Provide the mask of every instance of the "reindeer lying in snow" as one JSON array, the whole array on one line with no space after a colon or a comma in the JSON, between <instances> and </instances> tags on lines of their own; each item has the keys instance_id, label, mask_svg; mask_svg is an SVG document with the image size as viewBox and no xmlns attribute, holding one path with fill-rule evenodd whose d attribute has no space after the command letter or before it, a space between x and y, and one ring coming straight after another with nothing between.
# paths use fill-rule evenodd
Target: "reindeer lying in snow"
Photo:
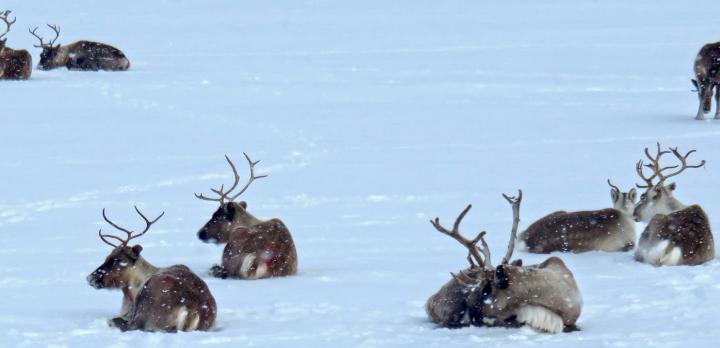
<instances>
[{"instance_id":1,"label":"reindeer lying in snow","mask_svg":"<svg viewBox=\"0 0 720 348\"><path fill-rule=\"evenodd\" d=\"M471 325L482 326L516 326L525 324L537 330L552 333L576 330L575 324L580 314L582 306L582 299L572 273L558 257L552 257L537 265L523 266L521 260L510 261L514 248L519 220L519 211L522 195L521 190L517 198L504 196L513 206L513 225L507 252L499 266L493 267L491 263L490 250L484 238L485 232L481 232L472 240L465 238L459 231L460 223L472 206L468 205L457 218L451 231L441 225L438 218L431 222L438 231L455 239L469 250L468 260L471 266L462 271L447 283L436 293L429 298L426 304L426 311L431 321L444 327L459 327ZM482 250L477 247L478 241L482 243Z\"/></svg>"},{"instance_id":2,"label":"reindeer lying in snow","mask_svg":"<svg viewBox=\"0 0 720 348\"><path fill-rule=\"evenodd\" d=\"M622 192L608 180L608 183L611 187L611 196L613 203L613 208L591 211L583 211L573 212L557 211L542 218L532 224L519 235L519 249L535 253L548 253L557 251L568 252L584 252L594 250L599 250L611 252L631 250L634 246L636 237L635 226L632 215L635 208L636 192L634 188L627 192Z\"/></svg>"},{"instance_id":3,"label":"reindeer lying in snow","mask_svg":"<svg viewBox=\"0 0 720 348\"><path fill-rule=\"evenodd\" d=\"M641 235L635 255L636 260L657 266L666 265L698 265L713 259L715 255L714 248L714 241L708 218L703 209L698 205L686 206L671 195L676 187L675 183L665 184L667 179L677 175L689 168L698 168L704 166L705 160L696 165L687 165L687 158L696 150L692 150L683 156L676 147L662 152L658 142L656 155L652 157L648 148L644 148L646 156L651 162L647 165L641 160L637 163L636 170L641 179L645 181L645 185L637 184L638 188L645 188L646 192L641 196L641 200L634 212L634 216L637 221L649 222L647 226ZM681 162L677 165L662 167L660 163L662 156L671 153ZM651 169L653 174L647 178L643 171L644 166ZM675 172L666 172L679 167ZM652 183L655 178L659 179L657 183Z\"/></svg>"},{"instance_id":4,"label":"reindeer lying in snow","mask_svg":"<svg viewBox=\"0 0 720 348\"><path fill-rule=\"evenodd\" d=\"M45 44L43 38L36 34L37 27L29 32L41 42L34 47L42 48L38 68L42 70L49 70L64 67L70 70L81 70L96 71L100 70L117 71L124 71L129 69L130 63L128 59L121 50L107 44L91 41L82 40L66 45L55 45L55 41L58 39L60 31L59 26L47 24L55 33L55 38Z\"/></svg>"},{"instance_id":5,"label":"reindeer lying in snow","mask_svg":"<svg viewBox=\"0 0 720 348\"><path fill-rule=\"evenodd\" d=\"M87 277L88 283L95 288L122 289L124 297L120 316L110 320L109 324L123 331L132 330L163 331L173 332L178 331L209 330L216 319L216 303L205 282L184 265L176 265L165 268L157 268L140 256L142 249L140 245L128 246L129 241L145 234L149 229L164 213L150 222L135 206L136 211L146 223L145 229L139 234L117 225L108 219L103 208L103 217L110 225L127 234L126 239L98 232L101 240L114 248L103 264ZM120 244L113 244L109 240L116 240Z\"/></svg>"},{"instance_id":6,"label":"reindeer lying in snow","mask_svg":"<svg viewBox=\"0 0 720 348\"><path fill-rule=\"evenodd\" d=\"M26 50L17 50L6 46L6 39L4 37L10 30L16 19L10 21L9 18L11 11L7 10L5 11L0 11L0 20L2 20L6 26L6 29L4 33L0 34L0 80L26 80L30 78L32 70L32 55Z\"/></svg>"},{"instance_id":7,"label":"reindeer lying in snow","mask_svg":"<svg viewBox=\"0 0 720 348\"><path fill-rule=\"evenodd\" d=\"M220 198L209 198L197 193L196 198L209 201L219 202L220 206L205 225L198 231L198 238L205 242L220 243L227 243L224 250L221 265L216 265L211 268L211 275L221 278L257 279L291 275L297 273L297 255L293 239L288 229L280 219L261 221L247 211L247 203L243 201L239 203L235 201L250 185L255 180L267 175L255 176L254 167L260 161L254 162L245 153L250 169L250 178L246 185L237 193L230 197L231 192L237 187L240 178L234 165L229 158L225 156L234 174L234 183L230 189L225 192L223 185L218 189L212 189Z\"/></svg>"}]
</instances>

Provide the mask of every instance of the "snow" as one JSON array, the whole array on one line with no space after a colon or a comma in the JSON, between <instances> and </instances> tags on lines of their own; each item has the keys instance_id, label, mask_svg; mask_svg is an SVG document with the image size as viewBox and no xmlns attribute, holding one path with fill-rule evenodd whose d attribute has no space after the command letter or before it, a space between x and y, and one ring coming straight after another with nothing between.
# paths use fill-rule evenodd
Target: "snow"
<instances>
[{"instance_id":1,"label":"snow","mask_svg":"<svg viewBox=\"0 0 720 348\"><path fill-rule=\"evenodd\" d=\"M655 267L635 262L631 253L558 254L574 273L585 302L576 333L552 335L521 329L484 328L440 329L427 322L423 302L466 263L463 247L433 229L427 221L436 216L449 223L467 203L475 204L462 226L468 235L485 228L497 263L508 240L512 214L501 194L524 189L521 228L555 210L599 209L610 206L608 178L625 190L635 182L634 164L654 141L696 150L708 165L681 175L675 195L685 204L700 203L717 227L720 191L715 179L720 158L720 121L693 121L698 102L690 83L694 57L703 43L718 40L714 1L683 2L562 0L543 2L277 0L273 1L126 1L115 6L88 0L2 2L18 18L7 46L30 49L36 62L40 54L26 28L50 22L61 25L61 44L84 38L110 43L122 49L132 61L127 73L34 72L31 81L0 83L0 274L0 347L258 346L267 347L498 347L713 346L719 337L716 320L720 315L720 261L699 266ZM103 206L117 223L140 228L133 203L151 217L165 210L166 215L140 240L145 258L158 267L184 263L205 279L218 302L217 326L213 331L172 334L122 333L105 323L120 311L122 293L90 288L84 277L102 263L110 248L97 238ZM270 177L255 182L245 195L250 211L261 218L281 217L293 234L299 254L299 275L280 279L241 281L210 279L205 272L220 259L222 247L201 243L194 235L217 207L192 196L231 180L224 153L241 163L243 151L262 161L257 168ZM526 264L542 262L547 256L517 252Z\"/></svg>"}]
</instances>

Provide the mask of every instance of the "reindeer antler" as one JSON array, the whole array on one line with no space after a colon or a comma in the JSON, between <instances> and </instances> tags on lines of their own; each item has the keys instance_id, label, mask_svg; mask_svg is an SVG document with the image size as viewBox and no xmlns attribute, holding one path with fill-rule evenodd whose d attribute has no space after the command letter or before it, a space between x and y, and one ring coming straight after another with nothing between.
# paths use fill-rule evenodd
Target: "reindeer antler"
<instances>
[{"instance_id":1,"label":"reindeer antler","mask_svg":"<svg viewBox=\"0 0 720 348\"><path fill-rule=\"evenodd\" d=\"M10 31L12 24L16 23L16 18L15 18L11 21L9 20L9 16L11 12L10 10L6 10L4 11L0 11L0 20L1 20L5 23L6 27L6 29L4 33L0 34L0 39L1 39Z\"/></svg>"},{"instance_id":2,"label":"reindeer antler","mask_svg":"<svg viewBox=\"0 0 720 348\"><path fill-rule=\"evenodd\" d=\"M211 191L219 195L218 199L205 196L202 194L195 194L196 198L209 201L219 202L222 206L225 202L226 197L229 201L233 201L247 190L254 180L266 177L268 175L263 175L255 176L254 167L261 161L252 161L248 155L243 152L244 155L249 165L250 173L250 177L248 181L242 189L238 193L233 196L228 198L229 194L236 188L239 183L240 177L234 164L226 154L225 157L233 172L234 178L234 184L226 191L224 191L224 184L218 189L211 188Z\"/></svg>"},{"instance_id":3,"label":"reindeer antler","mask_svg":"<svg viewBox=\"0 0 720 348\"><path fill-rule=\"evenodd\" d=\"M657 150L656 155L652 156L648 148L646 146L644 153L651 163L644 164L642 160L638 161L636 165L636 171L640 177L646 183L645 185L637 184L635 185L639 188L644 188L648 189L658 185L662 185L666 179L677 175L689 168L698 168L705 165L705 160L702 160L699 164L693 165L687 165L687 158L693 153L697 151L693 149L688 152L683 156L679 151L677 147L666 150L661 150L660 144L656 142ZM680 160L680 164L676 165L661 167L660 162L663 155L669 154L671 153ZM647 167L653 171L652 175L648 177L644 175L643 167ZM669 174L663 174L665 171L677 168L680 167L678 170ZM659 179L656 185L652 183L655 178Z\"/></svg>"},{"instance_id":4,"label":"reindeer antler","mask_svg":"<svg viewBox=\"0 0 720 348\"><path fill-rule=\"evenodd\" d=\"M56 34L55 38L50 41L49 43L44 43L43 38L39 36L36 32L38 28L39 27L36 27L32 30L28 29L30 33L34 36L39 39L40 43L40 45L32 45L35 47L39 48L52 47L55 42L58 38L60 33L60 29L59 26L55 25L47 24L48 27L52 29L55 33Z\"/></svg>"},{"instance_id":5,"label":"reindeer antler","mask_svg":"<svg viewBox=\"0 0 720 348\"><path fill-rule=\"evenodd\" d=\"M511 197L504 194L503 193L503 197L510 203L512 207L513 217L513 222L512 226L510 239L508 245L508 249L503 259L501 264L508 264L512 256L517 236L517 232L520 220L519 215L519 210L523 195L522 190L519 189L517 198L516 196Z\"/></svg>"},{"instance_id":6,"label":"reindeer antler","mask_svg":"<svg viewBox=\"0 0 720 348\"><path fill-rule=\"evenodd\" d=\"M112 235L107 234L103 234L101 229L98 233L102 241L111 246L116 247L127 246L130 240L137 238L145 234L153 224L159 220L164 214L164 212L151 221L135 206L134 207L136 211L146 223L146 226L142 232L138 234L134 234L135 232L128 229L120 226L111 221L106 215L105 208L103 208L102 213L104 220L109 224L115 228L127 234L127 236L125 239ZM115 239L121 243L116 245L107 240L107 238Z\"/></svg>"},{"instance_id":7,"label":"reindeer antler","mask_svg":"<svg viewBox=\"0 0 720 348\"><path fill-rule=\"evenodd\" d=\"M607 179L607 182L611 189L619 195L621 192L621 190L616 186L611 183L610 179Z\"/></svg>"},{"instance_id":8,"label":"reindeer antler","mask_svg":"<svg viewBox=\"0 0 720 348\"><path fill-rule=\"evenodd\" d=\"M438 231L451 237L467 248L469 252L468 261L472 267L480 267L490 269L492 269L489 247L484 239L485 231L480 232L474 239L470 240L463 236L459 231L460 223L472 207L472 205L468 205L455 220L452 230L449 230L441 225L438 217L433 220L430 220L431 223ZM481 250L477 247L477 242L481 242L483 249ZM483 255L479 254L482 250Z\"/></svg>"}]
</instances>

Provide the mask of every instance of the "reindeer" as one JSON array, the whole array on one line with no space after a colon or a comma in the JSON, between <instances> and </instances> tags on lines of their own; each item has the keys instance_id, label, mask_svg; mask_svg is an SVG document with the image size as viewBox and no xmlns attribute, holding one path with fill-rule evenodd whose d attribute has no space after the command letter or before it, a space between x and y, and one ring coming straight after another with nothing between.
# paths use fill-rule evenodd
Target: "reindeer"
<instances>
[{"instance_id":1,"label":"reindeer","mask_svg":"<svg viewBox=\"0 0 720 348\"><path fill-rule=\"evenodd\" d=\"M216 317L216 303L205 282L184 265L176 265L165 268L159 268L152 265L140 255L143 248L139 245L129 246L129 242L145 234L154 223L164 215L164 212L151 221L135 206L136 211L145 222L146 226L143 231L137 234L112 222L106 215L103 208L102 215L107 223L126 234L125 239L111 234L103 234L101 229L98 234L102 241L114 248L104 262L87 277L88 284L97 289L121 289L124 294L120 316L109 320L109 324L123 331L136 330L176 332L181 331L206 330L211 329ZM118 244L112 243L114 239Z\"/></svg>"},{"instance_id":2,"label":"reindeer","mask_svg":"<svg viewBox=\"0 0 720 348\"><path fill-rule=\"evenodd\" d=\"M238 193L231 195L232 191L237 187L240 179L235 166L228 156L225 157L231 168L234 175L234 184L225 192L224 185L217 189L210 189L220 197L210 198L200 194L195 194L196 198L207 201L218 202L220 205L211 218L198 232L198 238L204 242L210 242L218 244L227 243L224 249L221 265L216 265L211 268L210 274L216 277L223 278L257 279L295 274L297 270L297 254L292 237L288 229L280 219L261 221L247 211L247 203L243 201L239 202L234 201L247 190L254 180L266 177L268 175L255 175L254 168L260 161L253 162L248 155L244 153L250 169L250 179Z\"/></svg>"},{"instance_id":3,"label":"reindeer","mask_svg":"<svg viewBox=\"0 0 720 348\"><path fill-rule=\"evenodd\" d=\"M698 94L699 104L696 120L704 120L704 114L711 112L711 99L713 95L713 89L715 89L716 109L715 119L720 119L720 48L720 42L710 43L703 46L697 55L694 64L694 70L696 78L691 80Z\"/></svg>"},{"instance_id":4,"label":"reindeer","mask_svg":"<svg viewBox=\"0 0 720 348\"><path fill-rule=\"evenodd\" d=\"M576 330L575 324L580 314L582 306L582 299L573 275L560 258L552 257L537 265L523 266L520 259L510 262L514 248L519 220L519 210L522 197L522 190L516 198L502 195L512 205L513 222L508 249L499 266L492 266L490 250L484 238L486 232L482 231L472 240L465 237L459 231L460 223L473 205L468 205L457 218L451 231L442 226L438 218L431 220L431 224L440 232L451 237L467 248L469 252L467 259L470 265L467 269L460 271L458 275L451 273L453 278L427 300L426 311L431 321L441 326L453 328L471 325L480 326L505 326L512 327L525 324L539 331L551 333ZM482 245L481 249L477 246L478 242Z\"/></svg>"},{"instance_id":5,"label":"reindeer","mask_svg":"<svg viewBox=\"0 0 720 348\"><path fill-rule=\"evenodd\" d=\"M6 24L6 29L4 33L0 34L0 80L26 80L30 78L32 70L32 55L26 50L17 50L7 47L5 35L10 31L12 25L17 21L15 17L11 22L8 17L12 11L7 10L0 12L0 19Z\"/></svg>"},{"instance_id":6,"label":"reindeer","mask_svg":"<svg viewBox=\"0 0 720 348\"><path fill-rule=\"evenodd\" d=\"M519 249L535 253L548 253L556 251L579 253L594 250L600 250L609 252L628 251L634 247L636 236L633 218L633 213L636 203L636 192L634 188L624 193L608 179L608 184L611 188L611 196L614 207L600 210L571 212L558 211L548 215L536 221L520 234Z\"/></svg>"},{"instance_id":7,"label":"reindeer","mask_svg":"<svg viewBox=\"0 0 720 348\"><path fill-rule=\"evenodd\" d=\"M704 263L714 258L714 242L708 217L699 205L687 206L672 196L672 192L676 189L676 183L665 184L668 178L676 176L689 168L697 168L705 166L704 160L697 164L693 165L687 163L688 157L697 150L691 150L684 155L680 153L677 147L662 151L658 142L655 156L651 155L649 149L645 147L645 154L651 163L645 164L640 160L636 165L636 171L645 184L636 184L637 187L646 189L645 193L641 195L641 199L634 212L635 221L649 222L640 237L635 255L637 261L649 263L655 266L668 265L696 265ZM679 161L677 165L662 167L660 161L663 155L672 153ZM647 177L644 173L644 168L652 169L652 175ZM658 183L652 183L657 177Z\"/></svg>"},{"instance_id":8,"label":"reindeer","mask_svg":"<svg viewBox=\"0 0 720 348\"><path fill-rule=\"evenodd\" d=\"M65 67L70 70L83 70L96 71L100 70L121 71L127 70L130 65L129 61L122 51L112 46L105 44L86 40L79 41L66 45L53 45L59 36L60 30L58 26L47 24L55 33L55 37L49 43L45 43L42 37L36 34L38 27L32 30L29 30L32 35L39 39L40 44L33 47L42 48L38 68L42 70L49 70L62 67Z\"/></svg>"}]
</instances>

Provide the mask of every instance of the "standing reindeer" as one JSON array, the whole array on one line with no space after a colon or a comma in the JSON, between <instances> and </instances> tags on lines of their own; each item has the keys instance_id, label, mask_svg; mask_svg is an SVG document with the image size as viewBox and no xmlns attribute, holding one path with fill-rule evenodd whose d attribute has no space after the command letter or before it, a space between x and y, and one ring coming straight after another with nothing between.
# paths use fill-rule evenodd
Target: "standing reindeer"
<instances>
[{"instance_id":1,"label":"standing reindeer","mask_svg":"<svg viewBox=\"0 0 720 348\"><path fill-rule=\"evenodd\" d=\"M681 173L689 168L698 168L704 166L704 160L695 165L687 164L687 158L697 150L691 150L683 156L677 148L661 149L658 142L656 155L652 156L648 148L645 148L645 154L651 163L645 164L640 160L636 166L636 171L645 184L637 184L637 188L645 188L646 192L641 196L641 200L634 212L634 216L637 221L649 222L640 237L635 255L636 260L657 266L666 265L696 265L704 263L714 258L714 242L708 217L699 205L687 206L672 196L672 192L677 188L675 183L666 184L666 180ZM660 163L662 156L671 153L681 162L677 165L662 167ZM652 175L648 177L644 173L644 166L652 171ZM659 179L657 183L652 183L655 178Z\"/></svg>"},{"instance_id":2,"label":"standing reindeer","mask_svg":"<svg viewBox=\"0 0 720 348\"><path fill-rule=\"evenodd\" d=\"M444 327L481 326L516 326L525 324L537 330L550 333L576 330L575 324L580 314L582 306L582 299L573 275L560 258L552 257L537 265L523 266L520 259L510 262L514 248L519 220L519 210L522 197L522 190L516 198L503 195L512 206L513 214L513 225L507 251L499 266L492 267L490 250L484 238L485 231L480 232L473 240L464 237L459 230L460 223L472 206L468 205L456 219L452 231L441 225L438 217L430 222L440 232L451 237L467 248L469 252L467 259L471 266L456 275L451 273L452 279L428 299L425 308L431 321ZM480 241L482 249L477 246Z\"/></svg>"},{"instance_id":3,"label":"standing reindeer","mask_svg":"<svg viewBox=\"0 0 720 348\"><path fill-rule=\"evenodd\" d=\"M36 34L38 27L29 32L39 40L41 44L34 47L42 48L38 68L42 70L49 70L62 67L65 67L70 70L85 70L96 71L100 70L121 71L127 70L130 65L129 61L122 51L112 46L105 44L86 40L79 41L66 45L53 45L59 36L60 30L58 26L47 24L55 33L55 37L49 43L45 43L42 37Z\"/></svg>"},{"instance_id":4,"label":"standing reindeer","mask_svg":"<svg viewBox=\"0 0 720 348\"><path fill-rule=\"evenodd\" d=\"M6 46L6 40L5 35L10 31L12 24L16 23L16 18L10 21L8 17L12 11L7 10L0 13L0 19L6 24L6 30L0 36L0 80L26 80L30 78L32 70L32 55L26 50L15 50Z\"/></svg>"},{"instance_id":5,"label":"standing reindeer","mask_svg":"<svg viewBox=\"0 0 720 348\"><path fill-rule=\"evenodd\" d=\"M176 265L165 268L155 267L140 256L142 249L140 245L128 246L130 241L143 235L164 213L151 221L136 207L134 208L146 223L144 230L137 234L110 221L103 210L103 218L108 224L128 235L124 238L97 232L102 241L113 247L105 262L87 277L88 283L95 288L122 289L124 297L120 316L110 320L109 324L123 331L131 330L164 331L172 332L181 331L206 330L211 329L216 317L216 303L205 282L184 265ZM114 245L111 240L120 242Z\"/></svg>"},{"instance_id":6,"label":"standing reindeer","mask_svg":"<svg viewBox=\"0 0 720 348\"><path fill-rule=\"evenodd\" d=\"M558 211L541 218L529 226L519 237L519 249L535 253L548 253L557 251L568 252L584 252L594 250L600 250L609 252L628 251L633 248L636 240L635 225L633 218L633 212L635 208L636 192L634 188L627 192L622 192L608 180L611 190L611 196L614 207L600 210L571 212Z\"/></svg>"},{"instance_id":7,"label":"standing reindeer","mask_svg":"<svg viewBox=\"0 0 720 348\"><path fill-rule=\"evenodd\" d=\"M691 80L698 94L699 104L698 112L696 118L698 120L704 120L704 114L711 112L711 99L713 95L713 89L715 89L716 109L715 119L720 119L720 42L710 43L703 46L697 55L694 64L694 70L696 78Z\"/></svg>"},{"instance_id":8,"label":"standing reindeer","mask_svg":"<svg viewBox=\"0 0 720 348\"><path fill-rule=\"evenodd\" d=\"M220 197L209 198L200 194L194 194L198 199L217 202L221 205L215 212L212 217L198 232L198 238L205 242L220 243L227 243L224 249L221 265L216 265L211 268L211 275L221 278L257 279L296 274L297 268L297 254L292 237L288 229L280 219L261 221L247 211L247 202L234 202L240 195L245 192L254 180L266 177L266 175L255 176L254 166L260 161L254 162L244 153L250 169L250 178L243 188L237 193L231 196L231 192L237 187L240 179L234 164L226 155L225 157L231 168L234 175L234 184L225 192L224 185L217 189L210 189Z\"/></svg>"}]
</instances>

